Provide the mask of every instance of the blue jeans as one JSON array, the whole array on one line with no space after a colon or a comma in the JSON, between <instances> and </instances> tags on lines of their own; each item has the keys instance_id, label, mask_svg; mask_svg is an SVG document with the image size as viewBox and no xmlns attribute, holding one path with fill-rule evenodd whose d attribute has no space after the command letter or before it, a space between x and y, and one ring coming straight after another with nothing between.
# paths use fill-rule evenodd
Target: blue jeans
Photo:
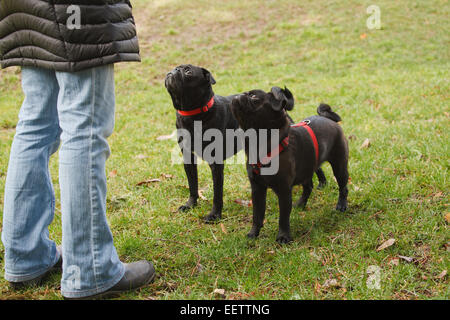
<instances>
[{"instance_id":1,"label":"blue jeans","mask_svg":"<svg viewBox=\"0 0 450 320\"><path fill-rule=\"evenodd\" d=\"M48 227L54 218L55 198L48 165L50 157L61 147L59 153L59 179L61 196L63 273L61 283L62 295L69 298L80 298L103 292L115 285L124 276L124 266L120 261L113 243L113 239L106 217L106 184L105 163L110 154L107 138L111 135L114 127L115 100L114 89L114 65L109 65L74 73L57 72L38 68L22 67L22 86L25 96L19 115L19 120L12 146L5 188L2 240L5 248L5 279L12 282L20 282L33 279L45 273L55 265L59 258L55 243L49 239Z\"/></svg>"}]
</instances>

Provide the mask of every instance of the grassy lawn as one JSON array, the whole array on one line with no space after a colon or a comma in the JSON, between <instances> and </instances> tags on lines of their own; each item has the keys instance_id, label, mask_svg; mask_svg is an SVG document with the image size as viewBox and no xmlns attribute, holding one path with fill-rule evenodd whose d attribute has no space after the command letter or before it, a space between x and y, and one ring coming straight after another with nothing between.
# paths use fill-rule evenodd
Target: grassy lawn
<instances>
[{"instance_id":1,"label":"grassy lawn","mask_svg":"<svg viewBox=\"0 0 450 320\"><path fill-rule=\"evenodd\" d=\"M450 299L448 278L450 245L449 227L445 217L449 212L449 66L449 0L411 1L354 1L297 0L237 1L134 0L133 4L140 39L142 63L116 64L117 115L115 132L110 139L112 155L108 162L108 216L119 254L125 262L148 259L154 262L158 275L155 283L136 293L123 295L121 299L215 299L214 288L225 289L226 299ZM188 197L187 181L182 165L171 165L171 152L178 149L174 140L158 141L158 137L171 134L175 128L175 114L164 85L164 77L172 68L184 62L209 68L217 81L215 94L227 95L258 88L268 91L273 86L287 86L295 95L296 105L291 114L296 121L313 114L321 101L328 103L341 115L343 128L349 138L350 160L349 210L344 214L334 211L338 190L329 164L323 166L330 184L323 190L314 190L306 210L294 209L290 218L294 243L280 247L275 241L278 228L278 203L273 192L269 191L266 223L258 240L249 242L245 236L251 225L251 209L236 203L237 199L250 200L250 188L243 165L228 165L225 171L224 219L219 224L205 225L201 219L212 207L212 178L207 164L199 166L199 184L205 198L193 212L177 214L176 210ZM0 217L3 212L3 195L10 146L18 113L23 97L20 86L20 69L10 68L0 72ZM17 292L11 291L4 279L0 278L0 299L61 299L58 275L53 275L43 287ZM381 8L382 30L368 30L366 8L373 3ZM50 229L51 237L61 243L61 212L57 203L56 217ZM377 268L381 287L369 289L371 268ZM50 163L58 199L57 154ZM396 239L394 244L382 250L376 249L389 239ZM155 178L161 182L137 186L142 181ZM2 270L4 249L0 243L0 266ZM371 142L368 148L361 147L366 138ZM294 198L300 196L301 188L296 188Z\"/></svg>"}]
</instances>

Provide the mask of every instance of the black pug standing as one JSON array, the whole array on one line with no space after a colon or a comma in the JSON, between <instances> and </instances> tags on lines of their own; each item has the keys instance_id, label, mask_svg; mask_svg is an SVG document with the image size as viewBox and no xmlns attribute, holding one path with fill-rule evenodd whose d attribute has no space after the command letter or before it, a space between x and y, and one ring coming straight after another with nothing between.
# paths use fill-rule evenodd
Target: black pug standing
<instances>
[{"instance_id":1,"label":"black pug standing","mask_svg":"<svg viewBox=\"0 0 450 320\"><path fill-rule=\"evenodd\" d=\"M199 197L198 190L197 155L193 152L194 140L194 121L201 121L203 134L207 129L218 129L222 133L223 141L223 156L218 163L212 162L208 163L212 171L214 190L213 208L205 218L206 223L221 219L223 204L224 160L232 156L242 149L242 143L237 137L233 137L234 141L226 141L226 129L238 130L239 126L230 109L231 102L235 95L225 97L214 94L212 87L216 82L210 72L203 68L191 65L182 65L169 72L165 81L165 85L172 99L174 107L177 111L176 125L177 129L186 129L190 132L191 141L185 141L179 134L178 142L184 154L190 155L184 158L184 166L188 180L190 196L186 204L180 207L178 211L187 211L195 206ZM226 154L226 144L234 143L234 148ZM213 142L201 141L202 151Z\"/></svg>"},{"instance_id":2,"label":"black pug standing","mask_svg":"<svg viewBox=\"0 0 450 320\"><path fill-rule=\"evenodd\" d=\"M224 169L223 160L232 156L242 149L241 140L234 136L233 141L227 141L226 129L238 130L239 126L238 122L233 116L230 109L232 100L238 95L233 95L225 97L214 94L212 87L216 82L210 72L206 69L188 64L179 66L167 74L165 81L165 85L172 99L174 107L177 111L176 125L177 129L186 129L190 132L191 141L185 141L179 134L178 142L184 156L188 153L189 157L184 157L184 166L188 180L190 196L186 204L180 207L178 211L187 211L196 206L198 198L198 177L195 152L193 152L194 140L194 121L200 121L202 125L202 134L209 129L218 129L222 133L223 141L223 157L218 159L220 163L209 162L213 177L214 191L213 207L211 211L205 218L206 223L221 219L223 204L223 197ZM326 185L326 179L321 169L316 171L320 182L319 187ZM211 142L202 140L201 144L202 153ZM227 150L226 145L230 146L232 142L234 147Z\"/></svg>"},{"instance_id":3,"label":"black pug standing","mask_svg":"<svg viewBox=\"0 0 450 320\"><path fill-rule=\"evenodd\" d=\"M254 129L278 129L281 141L279 147L263 159L259 159L257 164L248 164L249 146L245 144L245 149L247 156L247 170L252 190L253 212L253 225L248 237L254 238L258 236L263 225L266 207L266 196L268 186L278 195L280 215L279 220L279 232L277 238L278 243L287 243L292 241L290 230L290 215L292 207L292 186L301 184L303 188L303 193L296 205L301 207L305 206L313 188L312 178L314 173L324 161L328 161L331 165L339 187L339 198L336 209L343 212L347 209L348 157L348 143L338 122L341 118L327 105L321 104L318 109L319 116L312 116L297 125L293 125L286 112L294 108L294 98L289 90L275 87L269 93L259 90L254 90L235 97L232 102L232 112L243 130ZM268 164L275 156L279 157L279 171L273 175L261 175L261 167Z\"/></svg>"}]
</instances>

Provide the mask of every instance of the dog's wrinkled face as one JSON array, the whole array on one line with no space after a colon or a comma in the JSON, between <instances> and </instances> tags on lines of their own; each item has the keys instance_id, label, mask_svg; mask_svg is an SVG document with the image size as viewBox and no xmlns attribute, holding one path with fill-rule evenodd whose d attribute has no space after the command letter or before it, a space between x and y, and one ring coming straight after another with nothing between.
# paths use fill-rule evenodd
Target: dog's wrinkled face
<instances>
[{"instance_id":1,"label":"dog's wrinkled face","mask_svg":"<svg viewBox=\"0 0 450 320\"><path fill-rule=\"evenodd\" d=\"M245 130L252 129L278 129L284 126L286 122L286 115L285 110L292 110L294 106L294 99L292 94L287 88L283 89L277 87L273 87L270 92L267 93L261 90L254 90L241 94L233 99L231 109L233 114L239 123L240 127Z\"/></svg>"},{"instance_id":2,"label":"dog's wrinkled face","mask_svg":"<svg viewBox=\"0 0 450 320\"><path fill-rule=\"evenodd\" d=\"M216 82L210 72L203 68L188 64L186 65L180 65L166 75L165 85L173 101L174 107L179 110L189 110L200 107L207 103L212 97L214 93L213 92L212 87Z\"/></svg>"}]
</instances>

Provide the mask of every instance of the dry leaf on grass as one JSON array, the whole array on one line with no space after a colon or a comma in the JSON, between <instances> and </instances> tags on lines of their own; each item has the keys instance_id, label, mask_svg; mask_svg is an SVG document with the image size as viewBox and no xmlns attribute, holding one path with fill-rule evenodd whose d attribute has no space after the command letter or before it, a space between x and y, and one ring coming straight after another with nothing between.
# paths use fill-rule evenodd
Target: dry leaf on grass
<instances>
[{"instance_id":1,"label":"dry leaf on grass","mask_svg":"<svg viewBox=\"0 0 450 320\"><path fill-rule=\"evenodd\" d=\"M395 243L395 239L392 238L388 240L383 243L383 244L378 247L376 251L378 252L387 248L391 246Z\"/></svg>"},{"instance_id":2,"label":"dry leaf on grass","mask_svg":"<svg viewBox=\"0 0 450 320\"><path fill-rule=\"evenodd\" d=\"M329 279L324 282L324 284L320 287L323 289L337 288L341 288L341 286L336 279Z\"/></svg>"},{"instance_id":3,"label":"dry leaf on grass","mask_svg":"<svg viewBox=\"0 0 450 320\"><path fill-rule=\"evenodd\" d=\"M234 202L243 206L248 207L252 207L252 202L253 201L249 200L236 199Z\"/></svg>"},{"instance_id":4,"label":"dry leaf on grass","mask_svg":"<svg viewBox=\"0 0 450 320\"><path fill-rule=\"evenodd\" d=\"M220 223L220 225L221 229L224 234L228 234L227 230L224 224L222 223Z\"/></svg>"},{"instance_id":5,"label":"dry leaf on grass","mask_svg":"<svg viewBox=\"0 0 450 320\"><path fill-rule=\"evenodd\" d=\"M398 257L403 260L409 263L413 262L414 258L409 257L400 255Z\"/></svg>"},{"instance_id":6,"label":"dry leaf on grass","mask_svg":"<svg viewBox=\"0 0 450 320\"><path fill-rule=\"evenodd\" d=\"M362 149L369 148L371 145L371 143L369 139L368 138L366 139L365 140L361 146Z\"/></svg>"},{"instance_id":7,"label":"dry leaf on grass","mask_svg":"<svg viewBox=\"0 0 450 320\"><path fill-rule=\"evenodd\" d=\"M319 282L317 280L315 281L314 290L316 294L319 294L321 290L321 286Z\"/></svg>"},{"instance_id":8,"label":"dry leaf on grass","mask_svg":"<svg viewBox=\"0 0 450 320\"><path fill-rule=\"evenodd\" d=\"M393 265L398 266L399 264L400 259L397 257L392 258L390 259L388 264L391 265Z\"/></svg>"},{"instance_id":9,"label":"dry leaf on grass","mask_svg":"<svg viewBox=\"0 0 450 320\"><path fill-rule=\"evenodd\" d=\"M367 38L367 34L365 33L364 33L360 35L360 39L363 40Z\"/></svg>"},{"instance_id":10,"label":"dry leaf on grass","mask_svg":"<svg viewBox=\"0 0 450 320\"><path fill-rule=\"evenodd\" d=\"M171 133L173 134L160 136L156 139L159 141L169 140L175 137L176 137L177 131L176 133L176 129L174 132Z\"/></svg>"},{"instance_id":11,"label":"dry leaf on grass","mask_svg":"<svg viewBox=\"0 0 450 320\"><path fill-rule=\"evenodd\" d=\"M162 182L162 180L158 178L152 178L154 179L150 179L142 181L136 184L136 186L150 185L148 184L150 184ZM160 176L164 179L172 179L173 177L173 175L169 174L164 174L164 173Z\"/></svg>"},{"instance_id":12,"label":"dry leaf on grass","mask_svg":"<svg viewBox=\"0 0 450 320\"><path fill-rule=\"evenodd\" d=\"M198 190L199 198L206 201L208 199L202 194L207 190L202 189L200 190Z\"/></svg>"},{"instance_id":13,"label":"dry leaf on grass","mask_svg":"<svg viewBox=\"0 0 450 320\"><path fill-rule=\"evenodd\" d=\"M450 224L450 212L448 212L445 216L445 218L446 222Z\"/></svg>"},{"instance_id":14,"label":"dry leaf on grass","mask_svg":"<svg viewBox=\"0 0 450 320\"><path fill-rule=\"evenodd\" d=\"M109 174L110 177L116 177L117 175L117 170L112 170Z\"/></svg>"},{"instance_id":15,"label":"dry leaf on grass","mask_svg":"<svg viewBox=\"0 0 450 320\"><path fill-rule=\"evenodd\" d=\"M441 198L443 196L443 192L438 192L433 195L433 200L435 200Z\"/></svg>"},{"instance_id":16,"label":"dry leaf on grass","mask_svg":"<svg viewBox=\"0 0 450 320\"><path fill-rule=\"evenodd\" d=\"M437 279L441 279L445 278L447 274L447 270L443 270L436 278Z\"/></svg>"},{"instance_id":17,"label":"dry leaf on grass","mask_svg":"<svg viewBox=\"0 0 450 320\"><path fill-rule=\"evenodd\" d=\"M447 252L450 252L450 242L448 242L446 243L442 246Z\"/></svg>"},{"instance_id":18,"label":"dry leaf on grass","mask_svg":"<svg viewBox=\"0 0 450 320\"><path fill-rule=\"evenodd\" d=\"M214 295L221 298L225 298L226 297L225 292L225 290L223 289L215 289L213 293L214 293Z\"/></svg>"},{"instance_id":19,"label":"dry leaf on grass","mask_svg":"<svg viewBox=\"0 0 450 320\"><path fill-rule=\"evenodd\" d=\"M161 180L159 179L151 179L143 181L142 181L135 185L138 186L149 185L149 184L161 182Z\"/></svg>"}]
</instances>

